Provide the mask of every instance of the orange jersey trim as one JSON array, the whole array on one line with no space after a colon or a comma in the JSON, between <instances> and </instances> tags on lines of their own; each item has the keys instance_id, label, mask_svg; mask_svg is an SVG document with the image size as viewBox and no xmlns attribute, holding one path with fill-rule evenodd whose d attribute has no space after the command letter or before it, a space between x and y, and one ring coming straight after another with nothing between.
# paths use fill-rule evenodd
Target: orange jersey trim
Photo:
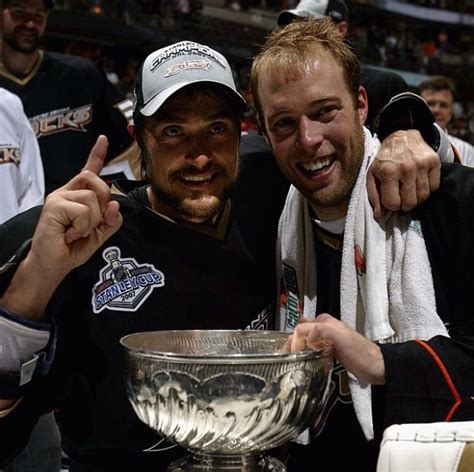
<instances>
[{"instance_id":1,"label":"orange jersey trim","mask_svg":"<svg viewBox=\"0 0 474 472\"><path fill-rule=\"evenodd\" d=\"M446 423L447 422L451 421L452 417L459 406L461 402L461 398L445 366L442 361L434 350L425 342L421 340L417 339L415 341L423 347L431 356L437 365L441 372L454 398L455 402L445 419Z\"/></svg>"}]
</instances>

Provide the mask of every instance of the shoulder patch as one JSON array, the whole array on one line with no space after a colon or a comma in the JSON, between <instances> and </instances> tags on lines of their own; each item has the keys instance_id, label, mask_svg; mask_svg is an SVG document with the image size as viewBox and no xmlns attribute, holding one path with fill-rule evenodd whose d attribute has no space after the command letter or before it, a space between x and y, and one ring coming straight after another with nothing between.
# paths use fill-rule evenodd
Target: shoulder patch
<instances>
[{"instance_id":1,"label":"shoulder patch","mask_svg":"<svg viewBox=\"0 0 474 472\"><path fill-rule=\"evenodd\" d=\"M102 254L103 258L107 261L107 265L100 271L99 280L94 286L92 290L92 304L93 312L97 314L106 308L121 311L136 311L151 294L154 289L165 286L165 278L163 273L155 268L152 264L140 264L133 258L121 258L120 248L113 246L105 249Z\"/></svg>"}]
</instances>

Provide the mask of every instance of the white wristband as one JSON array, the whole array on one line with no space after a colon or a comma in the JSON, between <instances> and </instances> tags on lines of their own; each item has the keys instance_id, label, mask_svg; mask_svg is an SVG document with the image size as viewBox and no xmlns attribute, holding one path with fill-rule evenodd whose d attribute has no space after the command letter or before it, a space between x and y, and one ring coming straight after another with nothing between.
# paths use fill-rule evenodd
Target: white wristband
<instances>
[{"instance_id":1,"label":"white wristband","mask_svg":"<svg viewBox=\"0 0 474 472\"><path fill-rule=\"evenodd\" d=\"M445 131L436 123L434 123L434 127L437 129L439 136L439 146L437 152L441 162L448 163L455 162L455 158L453 150L451 144Z\"/></svg>"},{"instance_id":2,"label":"white wristband","mask_svg":"<svg viewBox=\"0 0 474 472\"><path fill-rule=\"evenodd\" d=\"M50 330L46 328L42 329L34 328L7 318L0 316L0 372L5 373L20 373L23 364L33 358L36 353L44 349L48 343L50 336Z\"/></svg>"}]
</instances>

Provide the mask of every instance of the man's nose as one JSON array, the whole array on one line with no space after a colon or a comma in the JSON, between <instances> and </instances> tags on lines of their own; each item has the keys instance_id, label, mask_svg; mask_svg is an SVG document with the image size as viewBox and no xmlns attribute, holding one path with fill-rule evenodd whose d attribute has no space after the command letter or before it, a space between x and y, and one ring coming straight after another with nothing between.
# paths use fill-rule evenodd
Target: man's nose
<instances>
[{"instance_id":1,"label":"man's nose","mask_svg":"<svg viewBox=\"0 0 474 472\"><path fill-rule=\"evenodd\" d=\"M322 130L322 127L320 123L305 116L300 119L298 130L298 143L301 147L306 148L311 148L319 146L323 142L324 138Z\"/></svg>"},{"instance_id":2,"label":"man's nose","mask_svg":"<svg viewBox=\"0 0 474 472\"><path fill-rule=\"evenodd\" d=\"M440 108L439 104L435 104L437 103L430 105L430 108L433 114L439 113L440 109Z\"/></svg>"},{"instance_id":3,"label":"man's nose","mask_svg":"<svg viewBox=\"0 0 474 472\"><path fill-rule=\"evenodd\" d=\"M186 155L186 159L193 162L191 163L197 167L202 168L206 166L212 159L210 150L207 142L205 136L199 135L200 136L195 136L190 139L188 149Z\"/></svg>"}]
</instances>

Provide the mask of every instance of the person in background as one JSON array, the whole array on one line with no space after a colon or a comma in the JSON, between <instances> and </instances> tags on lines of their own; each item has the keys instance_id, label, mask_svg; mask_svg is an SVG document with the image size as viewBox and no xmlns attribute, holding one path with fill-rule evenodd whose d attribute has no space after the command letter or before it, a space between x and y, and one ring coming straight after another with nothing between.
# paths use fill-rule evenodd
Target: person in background
<instances>
[{"instance_id":1,"label":"person in background","mask_svg":"<svg viewBox=\"0 0 474 472\"><path fill-rule=\"evenodd\" d=\"M0 208L0 224L16 215L34 206L43 204L44 198L44 176L40 153L37 141L29 122L24 112L22 104L18 97L4 89L0 88L0 121L2 125L0 129L0 185L2 189L2 198Z\"/></svg>"},{"instance_id":2,"label":"person in background","mask_svg":"<svg viewBox=\"0 0 474 472\"><path fill-rule=\"evenodd\" d=\"M309 434L290 446L288 472L308 470L308 464L314 464L315 469L375 471L381 436L387 426L394 424L474 419L474 327L471 304L474 287L474 217L474 170L455 163L442 166L440 188L411 213L388 212L378 222L374 220L366 189L367 169L378 149L378 143L363 125L368 110L367 95L360 83L360 70L357 58L335 30L330 18L296 21L270 35L254 60L251 71L252 90L263 129L280 169L292 184L279 222L278 241L278 272L281 276L279 329L294 330L289 347L295 351L309 347L335 357L335 362L326 405ZM404 147L404 139L399 135L399 146ZM358 454L347 454L348 446ZM427 105L420 97L417 104Z\"/></svg>"},{"instance_id":3,"label":"person in background","mask_svg":"<svg viewBox=\"0 0 474 472\"><path fill-rule=\"evenodd\" d=\"M107 138L100 137L82 172L48 196L42 209L36 208L22 214L7 225L0 226L0 262L9 261L0 275L0 322L6 326L0 332L0 344L9 344L0 360L0 465L7 464L21 448L38 416L54 407L64 446L74 472L113 470L165 470L171 461L185 452L163 441L136 416L126 394L122 370L120 338L128 333L161 329L275 329L275 244L278 220L289 188L270 153L240 157L241 115L247 105L236 89L230 64L220 53L205 45L183 40L149 54L137 75L132 131L140 148L144 181L118 181L112 190L99 176L107 151ZM389 136L385 142L377 168L386 181L371 191L405 193L399 177L432 190L438 187L435 176L440 166L436 153L421 140L416 157L404 151L397 157L398 143ZM32 376L23 372L32 362L36 364ZM420 169L406 160L422 161Z\"/></svg>"},{"instance_id":4,"label":"person in background","mask_svg":"<svg viewBox=\"0 0 474 472\"><path fill-rule=\"evenodd\" d=\"M104 73L90 61L82 58L42 50L41 46L51 8L55 2L51 0L5 0L1 2L2 46L0 57L0 86L17 95L21 100L39 144L44 175L44 190L46 195L62 185L79 172L85 163L90 149L100 133L107 133L111 142L108 163L113 157L126 155L132 148L132 140L127 131L128 120L127 115L131 108L131 101L121 99L106 78ZM5 472L24 471L27 466L31 470L54 472L60 451L58 430L50 413L40 418L38 425L33 432L31 440L21 455ZM130 158L121 158L120 162L104 170L104 174L124 174L133 177L133 152Z\"/></svg>"},{"instance_id":5,"label":"person in background","mask_svg":"<svg viewBox=\"0 0 474 472\"><path fill-rule=\"evenodd\" d=\"M0 121L2 125L0 129L0 185L2 189L2 199L0 207L0 223L4 223L16 215L32 207L40 205L44 202L44 173L37 139L24 112L21 100L15 95L0 87ZM34 470L48 472L59 471L62 455L58 429L51 414L47 414L41 417L32 433L33 439L13 462L2 472L25 472Z\"/></svg>"},{"instance_id":6,"label":"person in background","mask_svg":"<svg viewBox=\"0 0 474 472\"><path fill-rule=\"evenodd\" d=\"M455 147L459 155L459 161L463 164L474 168L474 146L458 137L449 134L448 130L448 126L452 119L454 102L456 94L454 84L452 80L443 76L433 76L423 81L419 87L420 94L426 101L436 120L440 127L448 133L448 137L450 141Z\"/></svg>"},{"instance_id":7,"label":"person in background","mask_svg":"<svg viewBox=\"0 0 474 472\"><path fill-rule=\"evenodd\" d=\"M367 65L363 65L362 70L361 83L364 87L368 96L368 111L365 126L372 130L372 124L377 115L383 107L388 103L391 98L403 92L409 91L409 87L401 76L393 72L377 69ZM332 19L334 27L343 38L347 39L349 34L349 10L345 0L301 0L295 8L281 11L277 18L278 26L284 26L295 20L302 18L319 18L328 17Z\"/></svg>"},{"instance_id":8,"label":"person in background","mask_svg":"<svg viewBox=\"0 0 474 472\"><path fill-rule=\"evenodd\" d=\"M0 65L0 86L19 96L39 142L45 177L45 190L47 194L64 184L79 172L86 162L89 151L100 134L107 134L110 141L108 161L126 151L133 142L127 131L131 110L131 101L121 99L100 69L87 59L63 54L45 51L40 48L53 0L4 0L2 7L2 32L3 46ZM133 176L132 170L125 167L120 171L128 173L128 178Z\"/></svg>"}]
</instances>

